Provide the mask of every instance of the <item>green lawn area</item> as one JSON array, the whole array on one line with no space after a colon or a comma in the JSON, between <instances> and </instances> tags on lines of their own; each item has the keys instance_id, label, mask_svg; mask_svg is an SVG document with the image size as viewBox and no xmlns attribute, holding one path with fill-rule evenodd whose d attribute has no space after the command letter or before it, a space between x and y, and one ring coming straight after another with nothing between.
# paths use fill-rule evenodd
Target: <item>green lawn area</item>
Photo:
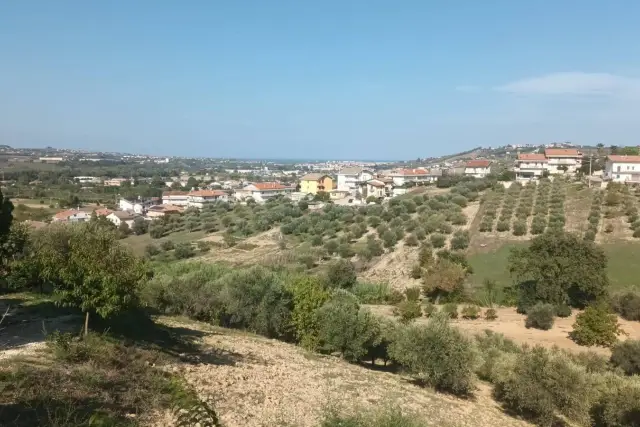
<instances>
[{"instance_id":1,"label":"green lawn area","mask_svg":"<svg viewBox=\"0 0 640 427\"><path fill-rule=\"evenodd\" d=\"M640 290L640 243L632 242L615 242L601 245L607 255L608 263L609 278L614 291L631 290ZM473 268L474 272L470 280L475 287L481 287L485 279L494 280L500 288L512 285L512 281L508 272L508 258L511 248L521 246L524 244L511 243L503 246L494 252L486 253L477 253L469 257L469 262Z\"/></svg>"},{"instance_id":2,"label":"green lawn area","mask_svg":"<svg viewBox=\"0 0 640 427\"><path fill-rule=\"evenodd\" d=\"M148 233L143 235L132 235L122 240L123 243L130 246L137 255L144 255L146 246L151 243L158 245L160 245L163 241L170 240L176 243L192 242L205 237L206 233L203 231L185 232L180 232L172 233L160 239L152 239Z\"/></svg>"}]
</instances>

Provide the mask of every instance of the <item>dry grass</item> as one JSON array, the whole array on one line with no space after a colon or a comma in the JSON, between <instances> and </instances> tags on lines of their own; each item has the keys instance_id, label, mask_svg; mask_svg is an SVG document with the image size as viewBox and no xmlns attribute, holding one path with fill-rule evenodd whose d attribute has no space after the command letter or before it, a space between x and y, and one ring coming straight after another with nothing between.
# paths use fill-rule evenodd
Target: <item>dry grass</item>
<instances>
[{"instance_id":1,"label":"dry grass","mask_svg":"<svg viewBox=\"0 0 640 427\"><path fill-rule=\"evenodd\" d=\"M596 347L590 348L578 345L569 338L568 334L572 331L576 316L579 312L575 310L569 318L556 318L553 327L547 331L525 328L525 315L518 314L515 308L507 307L505 308L496 308L498 318L492 322L483 319L473 320L454 319L452 323L464 331L475 334L488 329L501 334L519 344L540 345L549 348L556 346L574 352L578 352L590 350L606 356L610 355L610 349ZM620 336L620 340L629 339L640 339L640 323L628 321L619 318L620 326L629 336ZM380 305L367 307L375 314L392 318L393 307ZM427 323L426 317L415 320L419 323Z\"/></svg>"},{"instance_id":2,"label":"dry grass","mask_svg":"<svg viewBox=\"0 0 640 427\"><path fill-rule=\"evenodd\" d=\"M237 363L214 366L206 364L176 367L202 397L213 397L221 421L228 427L253 427L280 426L317 427L326 409L336 406L347 412L354 410L370 410L389 405L420 416L430 425L441 426L475 427L480 426L523 426L528 424L505 415L490 397L485 386L478 392L475 401L462 400L419 387L397 374L370 370L330 357L313 354L293 345L224 329L214 329L212 334L203 339L204 344L234 355ZM210 328L190 321L179 326L197 329ZM158 427L171 425L168 419L155 424ZM163 319L168 323L175 325L175 320Z\"/></svg>"}]
</instances>

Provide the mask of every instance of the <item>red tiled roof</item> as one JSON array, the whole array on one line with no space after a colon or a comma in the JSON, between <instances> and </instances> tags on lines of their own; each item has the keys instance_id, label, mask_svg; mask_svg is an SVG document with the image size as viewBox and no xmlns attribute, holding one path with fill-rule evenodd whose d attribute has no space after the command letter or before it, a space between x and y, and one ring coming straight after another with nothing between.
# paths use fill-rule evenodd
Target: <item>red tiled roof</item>
<instances>
[{"instance_id":1,"label":"red tiled roof","mask_svg":"<svg viewBox=\"0 0 640 427\"><path fill-rule=\"evenodd\" d=\"M561 149L547 148L549 149L545 149L545 156L548 157L581 157L581 156L580 152L576 149Z\"/></svg>"},{"instance_id":2,"label":"red tiled roof","mask_svg":"<svg viewBox=\"0 0 640 427\"><path fill-rule=\"evenodd\" d=\"M385 184L382 182L378 180L371 180L366 182L368 183L366 184L376 187L385 187Z\"/></svg>"},{"instance_id":3,"label":"red tiled roof","mask_svg":"<svg viewBox=\"0 0 640 427\"><path fill-rule=\"evenodd\" d=\"M636 155L610 155L606 158L612 162L627 163L640 163L640 156Z\"/></svg>"},{"instance_id":4,"label":"red tiled roof","mask_svg":"<svg viewBox=\"0 0 640 427\"><path fill-rule=\"evenodd\" d=\"M94 211L97 216L107 216L113 212L112 210L105 208L101 208L103 209L97 209Z\"/></svg>"},{"instance_id":5,"label":"red tiled roof","mask_svg":"<svg viewBox=\"0 0 640 427\"><path fill-rule=\"evenodd\" d=\"M187 194L191 196L210 197L223 196L227 194L223 191L217 190L195 190L197 191L192 191Z\"/></svg>"},{"instance_id":6,"label":"red tiled roof","mask_svg":"<svg viewBox=\"0 0 640 427\"><path fill-rule=\"evenodd\" d=\"M76 214L81 212L82 211L75 210L71 209L73 210L68 210L62 211L54 215L54 218L59 219L67 219L72 216Z\"/></svg>"},{"instance_id":7,"label":"red tiled roof","mask_svg":"<svg viewBox=\"0 0 640 427\"><path fill-rule=\"evenodd\" d=\"M470 168L475 168L480 167L485 168L490 166L491 162L492 161L486 160L471 160L466 163L465 167Z\"/></svg>"},{"instance_id":8,"label":"red tiled roof","mask_svg":"<svg viewBox=\"0 0 640 427\"><path fill-rule=\"evenodd\" d=\"M399 171L398 169L398 174L403 175L424 175L428 174L429 171L422 169L400 169Z\"/></svg>"},{"instance_id":9,"label":"red tiled roof","mask_svg":"<svg viewBox=\"0 0 640 427\"><path fill-rule=\"evenodd\" d=\"M262 183L254 183L253 185L259 190L270 190L285 189L286 187L278 183L272 182L264 182Z\"/></svg>"},{"instance_id":10,"label":"red tiled roof","mask_svg":"<svg viewBox=\"0 0 640 427\"><path fill-rule=\"evenodd\" d=\"M518 160L525 161L533 161L544 162L548 161L545 155L540 153L527 153L525 154L518 154Z\"/></svg>"},{"instance_id":11,"label":"red tiled roof","mask_svg":"<svg viewBox=\"0 0 640 427\"><path fill-rule=\"evenodd\" d=\"M184 196L188 195L188 192L186 191L166 191L162 193L163 198L164 197L173 196Z\"/></svg>"}]
</instances>

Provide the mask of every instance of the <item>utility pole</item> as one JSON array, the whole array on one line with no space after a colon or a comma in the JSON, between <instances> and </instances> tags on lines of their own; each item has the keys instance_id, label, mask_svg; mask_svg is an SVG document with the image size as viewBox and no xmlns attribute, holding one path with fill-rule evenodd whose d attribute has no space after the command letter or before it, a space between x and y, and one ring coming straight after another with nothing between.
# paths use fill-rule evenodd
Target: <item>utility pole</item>
<instances>
[{"instance_id":1,"label":"utility pole","mask_svg":"<svg viewBox=\"0 0 640 427\"><path fill-rule=\"evenodd\" d=\"M591 188L591 183L592 165L592 160L593 154L594 153L590 152L589 163L589 172L588 183L588 187Z\"/></svg>"}]
</instances>

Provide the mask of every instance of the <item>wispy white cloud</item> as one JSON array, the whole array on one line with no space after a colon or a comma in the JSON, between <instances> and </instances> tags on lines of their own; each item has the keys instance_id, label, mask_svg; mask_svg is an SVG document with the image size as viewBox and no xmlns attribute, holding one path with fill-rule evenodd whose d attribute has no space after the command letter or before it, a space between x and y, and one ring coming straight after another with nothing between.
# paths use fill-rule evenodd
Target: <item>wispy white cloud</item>
<instances>
[{"instance_id":1,"label":"wispy white cloud","mask_svg":"<svg viewBox=\"0 0 640 427\"><path fill-rule=\"evenodd\" d=\"M559 72L512 82L494 88L494 90L516 94L543 95L570 95L605 96L640 96L640 78L629 77L605 73L563 72Z\"/></svg>"}]
</instances>

